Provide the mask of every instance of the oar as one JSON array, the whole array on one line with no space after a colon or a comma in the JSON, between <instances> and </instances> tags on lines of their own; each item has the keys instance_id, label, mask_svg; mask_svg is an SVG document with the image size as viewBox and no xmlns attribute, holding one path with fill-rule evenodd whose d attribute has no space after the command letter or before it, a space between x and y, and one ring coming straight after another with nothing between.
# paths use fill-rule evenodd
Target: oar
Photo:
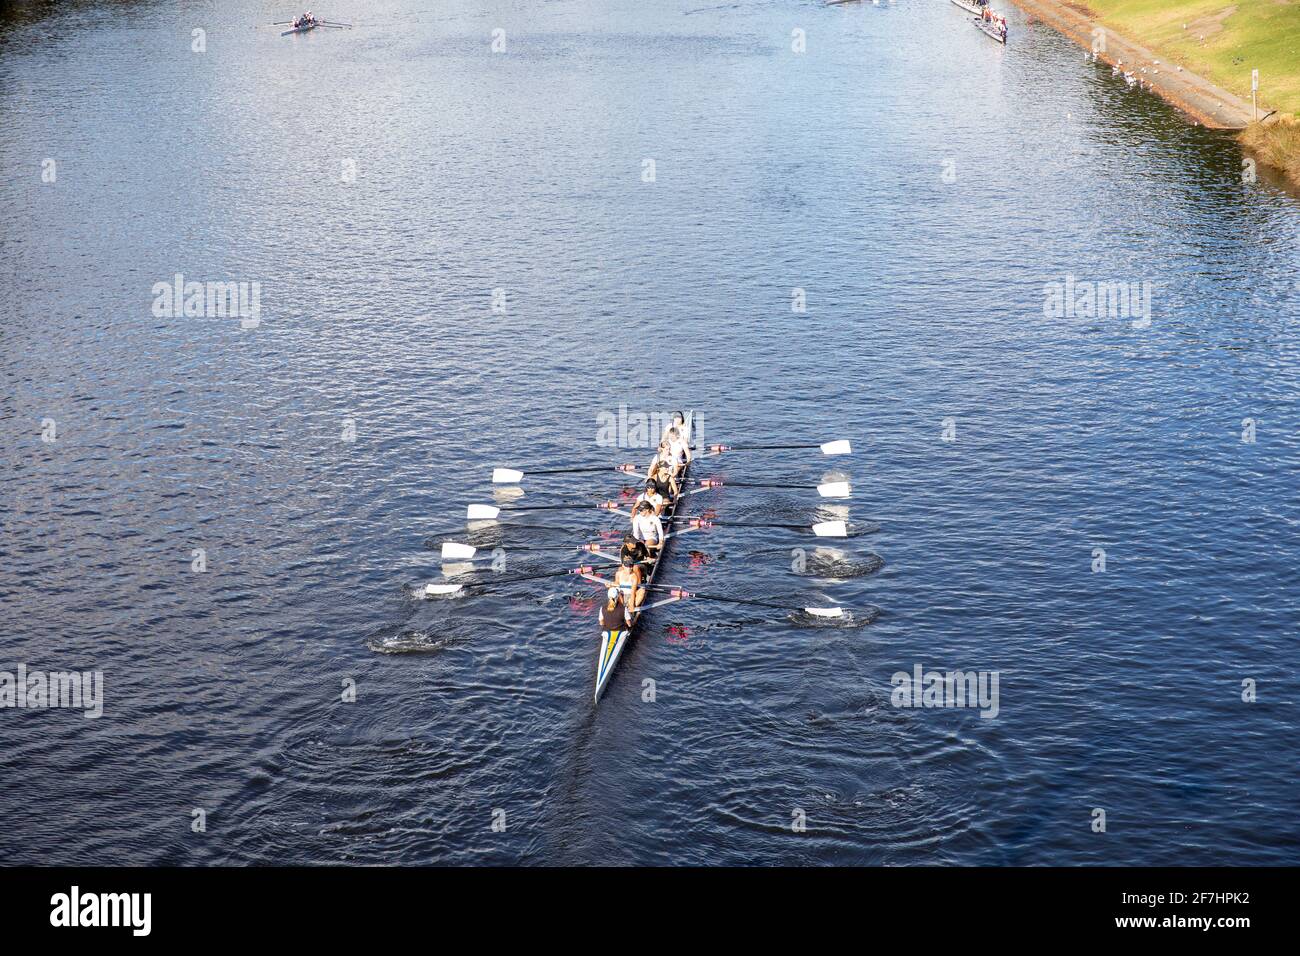
<instances>
[{"instance_id":1,"label":"oar","mask_svg":"<svg viewBox=\"0 0 1300 956\"><path fill-rule=\"evenodd\" d=\"M589 503L579 504L519 505L504 508L488 505L470 504L467 509L467 520L495 520L502 512L513 512L555 510L577 510L592 509L612 511L619 511L619 503L612 501L607 501L594 504Z\"/></svg>"},{"instance_id":2,"label":"oar","mask_svg":"<svg viewBox=\"0 0 1300 956\"><path fill-rule=\"evenodd\" d=\"M706 446L706 454L699 457L709 457L734 451L781 450L814 449L820 449L824 455L846 455L851 454L851 444L849 440L836 440L821 444L783 444L761 445L726 445L716 444Z\"/></svg>"},{"instance_id":3,"label":"oar","mask_svg":"<svg viewBox=\"0 0 1300 956\"><path fill-rule=\"evenodd\" d=\"M756 600L706 594L668 586L650 584L645 586L649 589L666 592L673 598L688 599L692 598L744 605L764 607L791 612L802 611L819 617L843 617L843 609L839 607L824 608L804 607L795 607Z\"/></svg>"},{"instance_id":4,"label":"oar","mask_svg":"<svg viewBox=\"0 0 1300 956\"><path fill-rule=\"evenodd\" d=\"M444 542L441 546L441 557L446 560L472 560L479 551L493 552L498 548L509 553L562 552L585 551L601 554L599 543L561 546L533 546L507 547L501 544L481 548L457 542Z\"/></svg>"},{"instance_id":5,"label":"oar","mask_svg":"<svg viewBox=\"0 0 1300 956\"><path fill-rule=\"evenodd\" d=\"M350 28L354 26L354 24L329 21L316 21L322 25L346 28Z\"/></svg>"},{"instance_id":6,"label":"oar","mask_svg":"<svg viewBox=\"0 0 1300 956\"><path fill-rule=\"evenodd\" d=\"M844 481L823 483L815 486L810 486L786 483L757 483L735 482L719 478L706 478L693 482L702 488L736 487L749 488L771 488L797 490L814 487L822 497L837 498L848 498L851 494L850 484Z\"/></svg>"},{"instance_id":7,"label":"oar","mask_svg":"<svg viewBox=\"0 0 1300 956\"><path fill-rule=\"evenodd\" d=\"M843 520L835 520L817 523L811 526L779 523L748 523L696 518L688 518L685 523L691 528L731 527L754 528L767 528L804 531L810 530L818 537L847 537L847 523Z\"/></svg>"},{"instance_id":8,"label":"oar","mask_svg":"<svg viewBox=\"0 0 1300 956\"><path fill-rule=\"evenodd\" d=\"M527 474L531 476L606 472L611 471L624 474L640 474L638 466L629 463L613 466L608 465L575 467L535 470L530 470ZM516 484L521 483L525 475L524 471L506 468L494 468L491 481L495 484Z\"/></svg>"},{"instance_id":9,"label":"oar","mask_svg":"<svg viewBox=\"0 0 1300 956\"><path fill-rule=\"evenodd\" d=\"M558 576L590 574L595 572L594 566L584 566L574 569L569 569L514 577L487 582L472 582L464 584L447 584L431 583L426 585L423 594L428 595L444 595L457 593L467 588L483 589L488 585L494 588L501 586Z\"/></svg>"}]
</instances>

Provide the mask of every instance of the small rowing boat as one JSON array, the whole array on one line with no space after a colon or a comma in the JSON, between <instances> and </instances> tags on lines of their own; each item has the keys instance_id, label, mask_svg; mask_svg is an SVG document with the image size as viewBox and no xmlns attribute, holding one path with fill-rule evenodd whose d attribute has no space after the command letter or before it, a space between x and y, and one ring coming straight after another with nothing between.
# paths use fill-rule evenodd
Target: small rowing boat
<instances>
[{"instance_id":1,"label":"small rowing boat","mask_svg":"<svg viewBox=\"0 0 1300 956\"><path fill-rule=\"evenodd\" d=\"M951 2L966 11L976 16L982 15L982 7L973 0L951 0Z\"/></svg>"},{"instance_id":2,"label":"small rowing boat","mask_svg":"<svg viewBox=\"0 0 1300 956\"><path fill-rule=\"evenodd\" d=\"M312 13L308 13L291 21L279 22L271 25L290 25L291 29L283 32L279 35L284 36L307 32L318 27L323 27L340 29L351 28L351 24L328 21L315 17Z\"/></svg>"},{"instance_id":3,"label":"small rowing boat","mask_svg":"<svg viewBox=\"0 0 1300 956\"><path fill-rule=\"evenodd\" d=\"M297 33L307 32L315 28L320 25L318 21L311 21L286 31L282 32L280 36L285 36Z\"/></svg>"},{"instance_id":4,"label":"small rowing boat","mask_svg":"<svg viewBox=\"0 0 1300 956\"><path fill-rule=\"evenodd\" d=\"M1007 29L1005 19L996 16L987 21L980 17L975 17L972 22L984 33L999 43L1006 44L1007 40Z\"/></svg>"},{"instance_id":5,"label":"small rowing boat","mask_svg":"<svg viewBox=\"0 0 1300 956\"><path fill-rule=\"evenodd\" d=\"M645 603L630 619L626 629L601 631L596 670L594 700L598 703L621 655L633 636L637 625L647 611L655 607L674 602L680 598L673 596L653 603ZM668 546L668 541L687 490L690 467L689 462L681 473L679 484L679 494L664 510L662 517L665 538L645 579L647 594L655 581L660 567L663 563ZM690 445L694 412L686 412L683 440ZM583 575L597 581L605 582L590 575Z\"/></svg>"}]
</instances>

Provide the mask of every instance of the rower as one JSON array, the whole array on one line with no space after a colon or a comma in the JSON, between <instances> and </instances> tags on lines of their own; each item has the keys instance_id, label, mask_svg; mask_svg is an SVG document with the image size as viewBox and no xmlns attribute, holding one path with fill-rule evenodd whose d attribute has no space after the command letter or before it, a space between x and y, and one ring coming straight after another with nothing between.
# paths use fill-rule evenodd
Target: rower
<instances>
[{"instance_id":1,"label":"rower","mask_svg":"<svg viewBox=\"0 0 1300 956\"><path fill-rule=\"evenodd\" d=\"M644 544L629 532L625 534L620 552L619 560L621 564L624 558L630 556L635 563L640 564L649 560L649 554Z\"/></svg>"},{"instance_id":2,"label":"rower","mask_svg":"<svg viewBox=\"0 0 1300 956\"><path fill-rule=\"evenodd\" d=\"M644 491L638 497L633 505L638 505L643 501L652 505L655 516L661 516L666 504L666 499L663 495L659 493L657 485L654 480L647 480Z\"/></svg>"},{"instance_id":3,"label":"rower","mask_svg":"<svg viewBox=\"0 0 1300 956\"><path fill-rule=\"evenodd\" d=\"M661 462L666 465L671 478L674 482L680 477L683 467L679 457L674 454L673 446L667 438L659 443L655 462Z\"/></svg>"},{"instance_id":4,"label":"rower","mask_svg":"<svg viewBox=\"0 0 1300 956\"><path fill-rule=\"evenodd\" d=\"M628 612L622 598L622 593L618 587L610 586L607 591L607 601L601 608L599 615L599 620L602 631L625 630L630 624Z\"/></svg>"},{"instance_id":5,"label":"rower","mask_svg":"<svg viewBox=\"0 0 1300 956\"><path fill-rule=\"evenodd\" d=\"M690 446L686 439L684 427L680 428L674 426L669 428L665 434L665 439L668 443L675 461L684 466L692 461Z\"/></svg>"},{"instance_id":6,"label":"rower","mask_svg":"<svg viewBox=\"0 0 1300 956\"><path fill-rule=\"evenodd\" d=\"M679 411L674 412L670 422L665 426L662 438L667 438L670 429L676 429L680 435L685 436L685 420L683 412Z\"/></svg>"},{"instance_id":7,"label":"rower","mask_svg":"<svg viewBox=\"0 0 1300 956\"><path fill-rule=\"evenodd\" d=\"M643 566L634 562L630 555L626 555L621 558L621 563L614 576L614 583L623 596L623 602L628 611L629 619L632 614L636 613L645 597Z\"/></svg>"},{"instance_id":8,"label":"rower","mask_svg":"<svg viewBox=\"0 0 1300 956\"><path fill-rule=\"evenodd\" d=\"M643 543L651 557L656 557L664 541L664 530L659 516L654 513L652 505L644 501L635 506L631 532L637 540Z\"/></svg>"},{"instance_id":9,"label":"rower","mask_svg":"<svg viewBox=\"0 0 1300 956\"><path fill-rule=\"evenodd\" d=\"M656 459L651 468L648 479L655 484L657 492L666 499L671 500L677 498L678 488L676 479L672 474L667 462Z\"/></svg>"}]
</instances>

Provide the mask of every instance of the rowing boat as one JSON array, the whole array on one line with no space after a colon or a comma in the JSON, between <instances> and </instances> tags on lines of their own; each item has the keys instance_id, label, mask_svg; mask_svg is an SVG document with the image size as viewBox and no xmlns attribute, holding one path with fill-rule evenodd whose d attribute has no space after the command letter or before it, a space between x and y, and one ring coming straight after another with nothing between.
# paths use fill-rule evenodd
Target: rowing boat
<instances>
[{"instance_id":1,"label":"rowing boat","mask_svg":"<svg viewBox=\"0 0 1300 956\"><path fill-rule=\"evenodd\" d=\"M982 11L981 6L972 0L951 0L951 2L966 11L977 16L981 15Z\"/></svg>"},{"instance_id":2,"label":"rowing boat","mask_svg":"<svg viewBox=\"0 0 1300 956\"><path fill-rule=\"evenodd\" d=\"M657 584L658 570L665 559L669 540L685 533L721 527L778 529L809 532L818 537L848 537L847 521L840 519L807 524L795 523L717 521L714 517L690 517L680 514L686 495L724 487L816 490L823 498L850 498L852 488L847 480L826 481L814 486L784 482L733 482L717 476L691 481L689 462L679 477L679 492L661 514L664 538L642 584L648 594L662 595L661 599L642 604L636 614L626 620L626 627L600 631L593 698L598 703L642 617L654 608L682 600L701 600L801 613L811 619L847 617L844 608L807 606L759 599L696 592ZM519 584L574 575L610 588L614 581L598 576L596 565L569 567L488 580L448 580L471 572L444 570L445 579L424 584L412 596L431 598L477 593L495 593ZM809 444L694 445L694 412L685 413L678 433L693 450L692 461L715 458L724 454L815 449L830 457L853 453L848 439ZM626 516L618 501L550 502L543 504L469 504L465 516L469 522L494 522L511 514L539 511L596 509ZM642 477L636 464L570 465L525 471L504 466L492 469L492 485L517 485L543 476L606 472ZM473 562L482 548L461 542L444 541L441 546L443 561ZM581 551L618 565L622 550L606 551L598 541L578 546L543 547L523 550ZM500 547L490 553L495 563Z\"/></svg>"},{"instance_id":3,"label":"rowing boat","mask_svg":"<svg viewBox=\"0 0 1300 956\"><path fill-rule=\"evenodd\" d=\"M596 669L594 699L598 703L624 650L634 635L636 627L646 612L654 607L676 601L677 597L670 597L661 601L643 604L640 610L630 618L627 629L601 630ZM661 519L664 525L665 539L654 560L645 582L648 602L649 588L655 581L660 567L664 560L670 534L687 491L687 483L690 466L689 462L681 473L677 497L666 507ZM690 445L693 422L693 412L688 412L685 416L684 440Z\"/></svg>"},{"instance_id":4,"label":"rowing boat","mask_svg":"<svg viewBox=\"0 0 1300 956\"><path fill-rule=\"evenodd\" d=\"M286 36L292 34L306 32L311 30L320 25L321 25L320 21L311 21L300 26L292 28L291 30L282 32L280 36Z\"/></svg>"},{"instance_id":5,"label":"rowing boat","mask_svg":"<svg viewBox=\"0 0 1300 956\"><path fill-rule=\"evenodd\" d=\"M1007 43L1007 37L1005 23L1005 19L997 19L987 22L981 17L976 17L971 21L983 32L994 40L1003 44Z\"/></svg>"}]
</instances>

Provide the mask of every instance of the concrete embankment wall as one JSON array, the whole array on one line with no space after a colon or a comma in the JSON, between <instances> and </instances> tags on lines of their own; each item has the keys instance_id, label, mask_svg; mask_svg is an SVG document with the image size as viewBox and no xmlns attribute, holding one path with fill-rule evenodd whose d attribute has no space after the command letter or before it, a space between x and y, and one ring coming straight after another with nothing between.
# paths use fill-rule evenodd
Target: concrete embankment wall
<instances>
[{"instance_id":1,"label":"concrete embankment wall","mask_svg":"<svg viewBox=\"0 0 1300 956\"><path fill-rule=\"evenodd\" d=\"M1105 50L1098 50L1098 59L1135 73L1145 85L1202 124L1211 128L1239 130L1249 125L1253 117L1251 104L1200 76L1183 69L1150 50L1117 34L1085 13L1058 0L1011 0L1034 18L1051 26L1089 50L1093 49L1098 30L1104 30ZM1259 117L1264 120L1266 111L1260 110Z\"/></svg>"}]
</instances>

